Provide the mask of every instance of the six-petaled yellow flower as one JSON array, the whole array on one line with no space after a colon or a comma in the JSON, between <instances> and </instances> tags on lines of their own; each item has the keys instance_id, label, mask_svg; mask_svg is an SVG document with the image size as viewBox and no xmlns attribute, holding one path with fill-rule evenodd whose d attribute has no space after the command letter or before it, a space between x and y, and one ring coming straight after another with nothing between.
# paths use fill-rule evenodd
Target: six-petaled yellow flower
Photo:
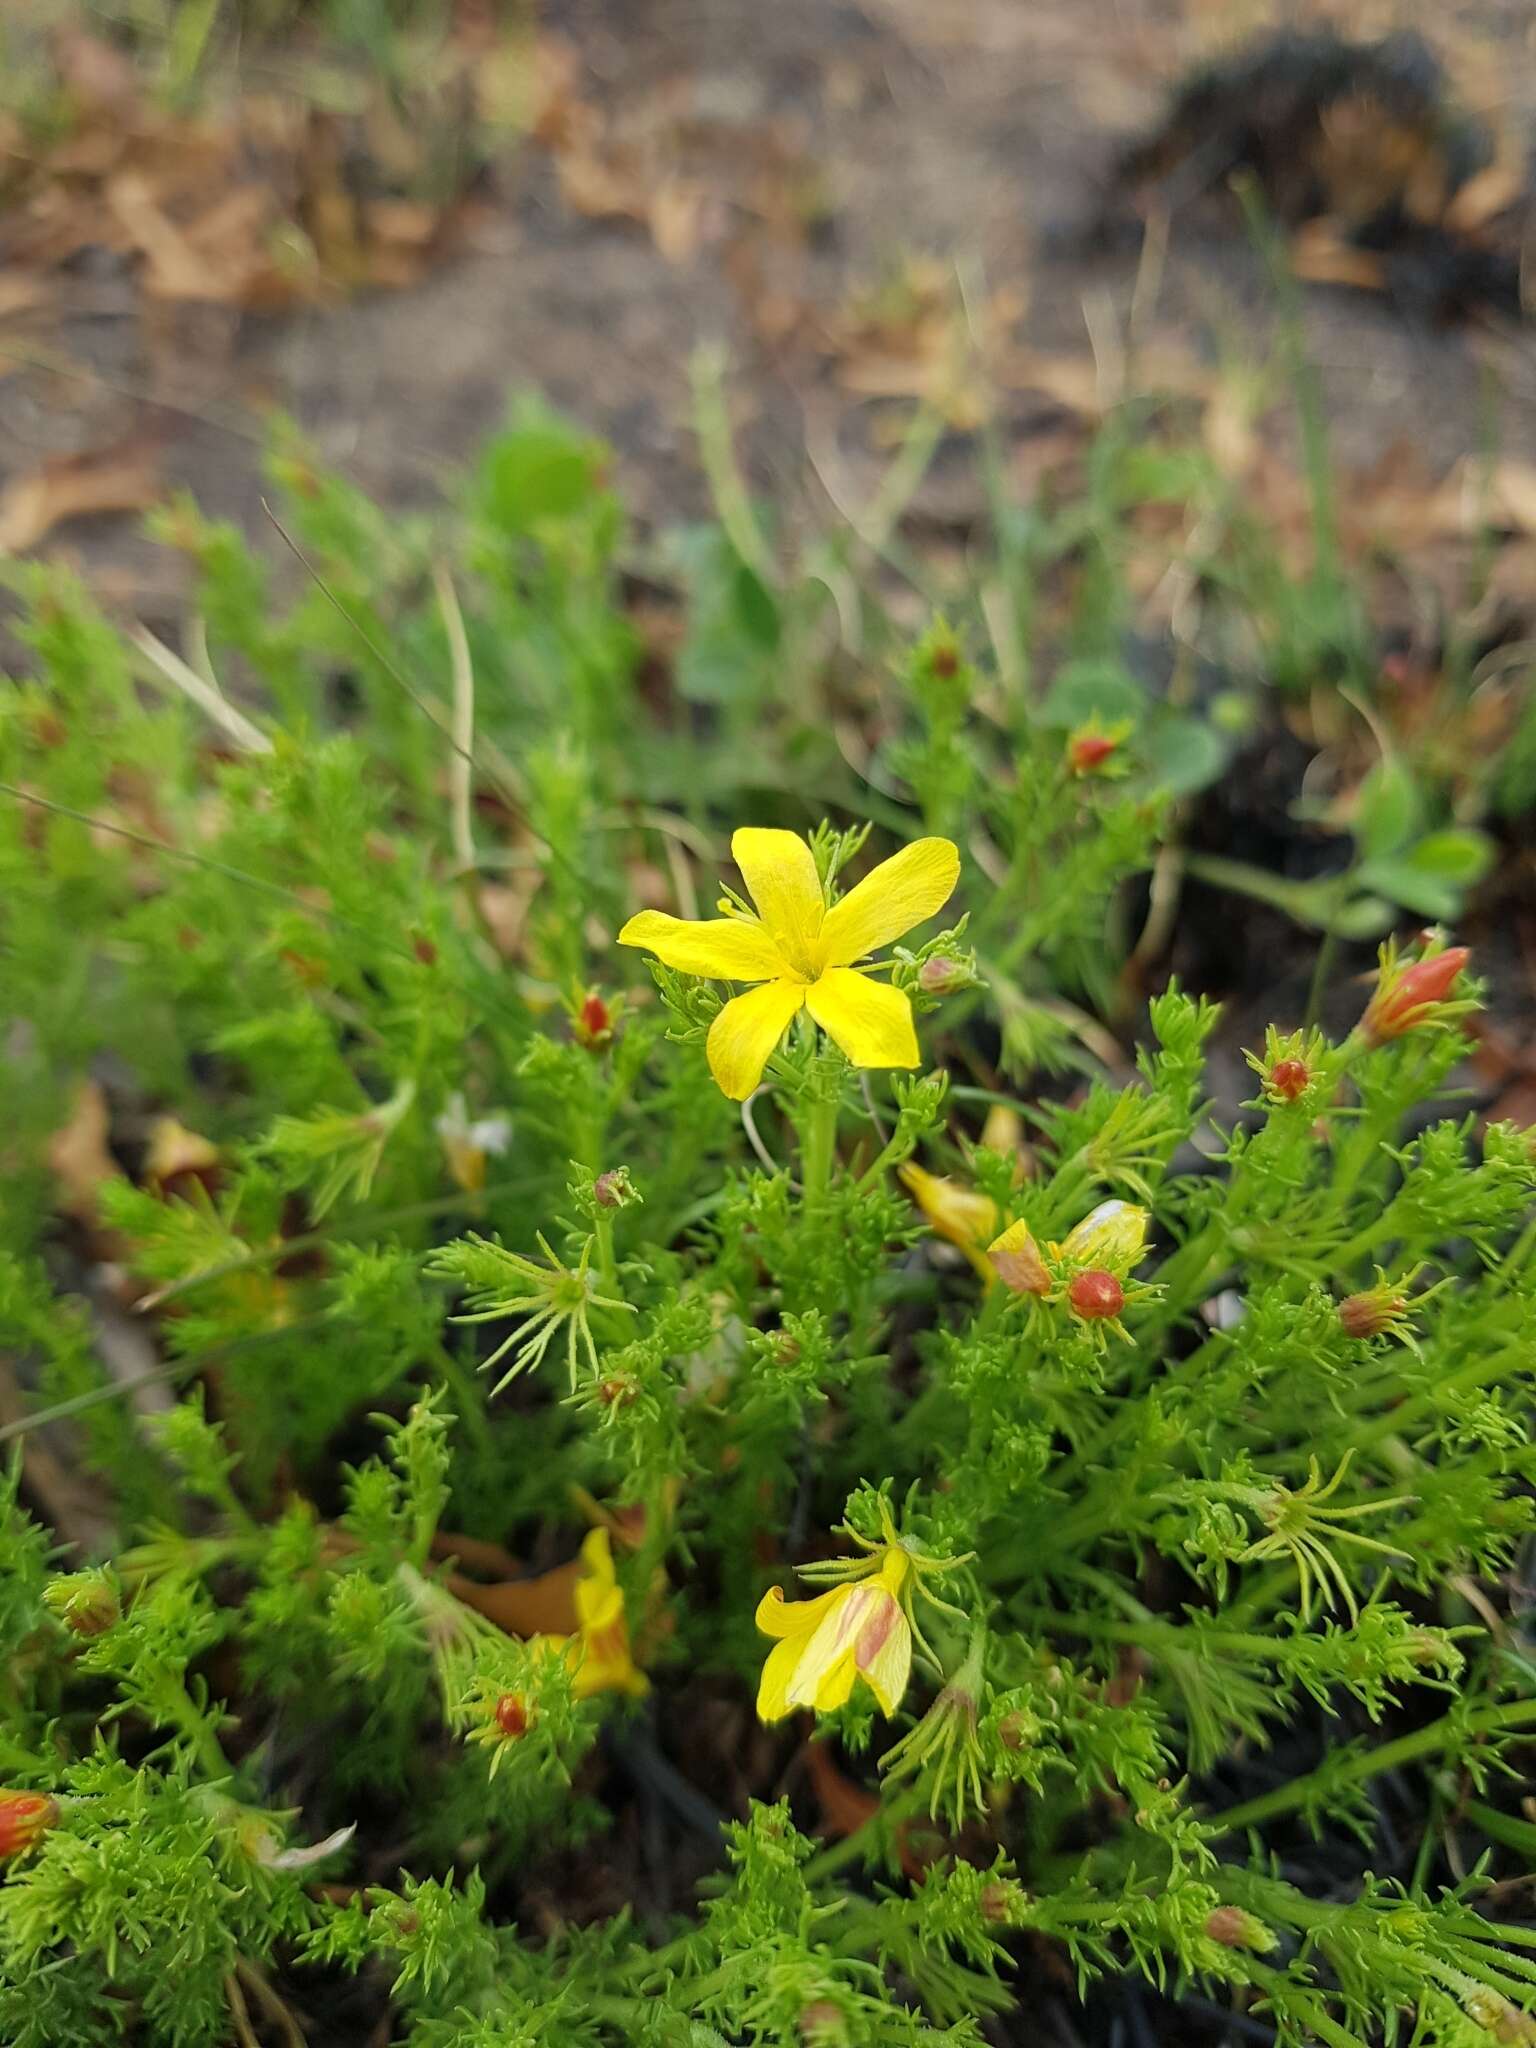
<instances>
[{"instance_id":1,"label":"six-petaled yellow flower","mask_svg":"<svg viewBox=\"0 0 1536 2048\"><path fill-rule=\"evenodd\" d=\"M781 1719L799 1707L828 1712L846 1703L858 1679L868 1685L887 1718L895 1712L906 1689L912 1662L913 1630L901 1596L912 1562L902 1547L890 1545L870 1575L849 1580L810 1600L786 1603L780 1588L770 1587L757 1608L756 1627L776 1640L762 1672L756 1708L765 1723Z\"/></svg>"},{"instance_id":2,"label":"six-petaled yellow flower","mask_svg":"<svg viewBox=\"0 0 1536 2048\"><path fill-rule=\"evenodd\" d=\"M952 842L939 838L918 839L884 862L835 903L828 904L811 848L788 831L748 828L733 834L732 853L755 906L755 915L725 902L721 919L689 922L655 910L632 916L619 934L619 943L645 948L676 971L754 985L726 1003L712 1023L706 1044L710 1069L725 1095L743 1101L756 1089L769 1056L802 1007L859 1068L907 1068L920 1063L911 1007L908 996L854 965L939 911L959 879L959 854Z\"/></svg>"}]
</instances>

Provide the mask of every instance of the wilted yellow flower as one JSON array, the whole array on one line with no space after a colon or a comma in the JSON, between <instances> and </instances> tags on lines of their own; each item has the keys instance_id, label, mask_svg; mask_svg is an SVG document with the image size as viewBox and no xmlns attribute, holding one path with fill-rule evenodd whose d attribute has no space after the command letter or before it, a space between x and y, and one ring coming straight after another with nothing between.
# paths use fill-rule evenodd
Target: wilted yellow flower
<instances>
[{"instance_id":1,"label":"wilted yellow flower","mask_svg":"<svg viewBox=\"0 0 1536 2048\"><path fill-rule=\"evenodd\" d=\"M1148 1212L1137 1205L1113 1198L1100 1204L1072 1229L1057 1250L1062 1259L1072 1265L1100 1267L1124 1274L1145 1255Z\"/></svg>"},{"instance_id":2,"label":"wilted yellow flower","mask_svg":"<svg viewBox=\"0 0 1536 2048\"><path fill-rule=\"evenodd\" d=\"M919 1054L909 998L853 965L931 916L949 899L959 875L958 849L940 837L916 840L881 865L829 908L809 844L787 831L747 828L733 834L732 853L756 908L755 915L726 901L721 919L688 922L658 911L642 911L623 926L618 943L645 948L677 972L758 985L727 1002L710 1027L706 1048L710 1069L723 1093L743 1101L756 1089L767 1060L802 1007L858 1067L915 1067Z\"/></svg>"},{"instance_id":3,"label":"wilted yellow flower","mask_svg":"<svg viewBox=\"0 0 1536 2048\"><path fill-rule=\"evenodd\" d=\"M959 1248L982 1276L990 1281L994 1276L985 1251L996 1232L998 1217L995 1203L983 1193L946 1177L933 1175L911 1161L898 1168L898 1176L911 1193L934 1232Z\"/></svg>"},{"instance_id":4,"label":"wilted yellow flower","mask_svg":"<svg viewBox=\"0 0 1536 2048\"><path fill-rule=\"evenodd\" d=\"M788 1603L779 1587L770 1587L757 1608L756 1627L776 1640L762 1671L756 1708L765 1723L781 1719L799 1707L828 1712L846 1704L857 1679L866 1682L887 1718L896 1711L909 1680L913 1643L912 1627L900 1595L912 1565L909 1556L898 1544L883 1549L870 1575L845 1581L811 1600Z\"/></svg>"},{"instance_id":5,"label":"wilted yellow flower","mask_svg":"<svg viewBox=\"0 0 1536 2048\"><path fill-rule=\"evenodd\" d=\"M573 1590L579 1625L567 1654L576 1653L573 1691L579 1699L604 1691L620 1691L637 1697L648 1691L648 1682L633 1662L622 1592L618 1586L607 1528L597 1527L583 1541L581 1554L586 1571Z\"/></svg>"},{"instance_id":6,"label":"wilted yellow flower","mask_svg":"<svg viewBox=\"0 0 1536 2048\"><path fill-rule=\"evenodd\" d=\"M1013 1292L1044 1296L1051 1291L1052 1281L1038 1245L1023 1218L1017 1220L991 1242L987 1249L987 1258L994 1273Z\"/></svg>"},{"instance_id":7,"label":"wilted yellow flower","mask_svg":"<svg viewBox=\"0 0 1536 2048\"><path fill-rule=\"evenodd\" d=\"M573 1589L578 1628L573 1635L540 1635L529 1639L537 1651L562 1653L573 1671L572 1692L580 1700L608 1690L641 1697L648 1689L648 1680L633 1662L627 1617L612 1558L609 1532L605 1526L592 1529L582 1544L581 1555L585 1570Z\"/></svg>"}]
</instances>

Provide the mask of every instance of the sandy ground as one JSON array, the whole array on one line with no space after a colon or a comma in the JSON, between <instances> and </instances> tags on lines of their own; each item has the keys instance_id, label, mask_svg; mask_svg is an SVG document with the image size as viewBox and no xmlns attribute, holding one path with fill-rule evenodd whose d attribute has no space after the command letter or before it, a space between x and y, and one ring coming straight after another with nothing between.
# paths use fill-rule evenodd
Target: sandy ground
<instances>
[{"instance_id":1,"label":"sandy ground","mask_svg":"<svg viewBox=\"0 0 1536 2048\"><path fill-rule=\"evenodd\" d=\"M1146 0L862 0L550 0L542 23L577 53L581 88L636 163L636 184L682 183L684 211L668 232L576 210L546 149L525 146L498 165L454 252L418 286L262 321L215 309L182 309L169 324L145 325L130 274L116 259L79 266L56 345L81 374L24 372L0 383L0 470L148 427L163 439L165 469L211 508L260 530L259 408L276 400L306 424L324 455L392 504L421 503L497 422L510 392L533 386L612 440L631 503L656 523L695 512L703 502L689 423L687 364L701 340L725 344L754 484L783 499L801 485L808 442L856 496L869 463L868 439L837 355L838 312L858 284L916 254L961 271L982 299L998 294L1024 343L1053 357L1113 358L1143 261L1136 237L1090 255L1080 238L1115 142L1154 115L1170 78L1247 26L1251 11ZM1499 436L1510 453L1536 453L1536 358L1526 334L1428 329L1373 295L1309 286L1304 321L1346 471L1405 444L1436 473L1477 443L1491 388L1500 390ZM1175 219L1154 296L1143 295L1139 330L1148 353L1263 355L1274 314L1257 259L1230 218ZM1503 122L1524 126L1536 104L1536 31L1526 11L1487 5L1437 14L1435 41ZM145 609L174 596L173 567L115 522L70 529L66 542ZM1021 495L1030 490L1029 444L1051 426L1053 399L1015 390L1000 401ZM783 219L787 190L813 194L811 226ZM962 518L973 481L947 483L941 467L929 490L959 492Z\"/></svg>"}]
</instances>

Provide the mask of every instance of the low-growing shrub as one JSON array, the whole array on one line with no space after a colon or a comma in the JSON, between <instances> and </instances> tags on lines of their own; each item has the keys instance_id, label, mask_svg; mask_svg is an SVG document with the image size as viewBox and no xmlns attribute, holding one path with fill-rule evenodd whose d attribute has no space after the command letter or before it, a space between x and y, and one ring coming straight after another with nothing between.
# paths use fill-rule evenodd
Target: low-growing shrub
<instances>
[{"instance_id":1,"label":"low-growing shrub","mask_svg":"<svg viewBox=\"0 0 1536 2048\"><path fill-rule=\"evenodd\" d=\"M1534 1161L1528 1134L1442 1108L1476 990L1441 937L1386 951L1358 1026L1339 1042L1276 1018L1243 1109L1218 1117L1205 1096L1213 1007L1171 987L1154 999L1137 1076L1044 1093L1012 1084L1091 948L1111 891L1149 853L1157 806L1107 775L1120 740L980 716L965 663L942 628L919 645L894 696L910 809L882 796L878 847L864 824L740 828L713 915L722 795L758 819L804 818L791 781L776 789L647 702L613 585L611 509L574 442L538 424L484 468L468 511L466 610L418 534L388 532L320 478L297 478L327 582L283 611L233 538L176 515L202 570L215 670L243 661L267 694L251 713L113 629L59 578L25 574L34 668L3 714L7 1109L0 1435L18 1443L0 1552L0 2035L15 2047L391 2040L426 2048L1022 2041L1040 1997L1131 1972L1298 2043L1535 2039L1536 1940L1513 1888L1536 1834L1507 1797L1536 1707L1520 1618L1493 1590L1530 1525ZM776 728L759 759L774 769L798 744Z\"/></svg>"}]
</instances>

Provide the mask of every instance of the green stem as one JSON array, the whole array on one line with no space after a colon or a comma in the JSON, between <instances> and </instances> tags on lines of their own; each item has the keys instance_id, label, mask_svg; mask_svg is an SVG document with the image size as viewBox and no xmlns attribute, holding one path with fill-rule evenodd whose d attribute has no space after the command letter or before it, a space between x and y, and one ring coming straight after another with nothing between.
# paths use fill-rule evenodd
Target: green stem
<instances>
[{"instance_id":1,"label":"green stem","mask_svg":"<svg viewBox=\"0 0 1536 2048\"><path fill-rule=\"evenodd\" d=\"M803 1101L800 1120L801 1154L801 1175L804 1204L808 1209L819 1204L829 1184L835 1144L839 1103L836 1096L823 1097L819 1094Z\"/></svg>"},{"instance_id":2,"label":"green stem","mask_svg":"<svg viewBox=\"0 0 1536 2048\"><path fill-rule=\"evenodd\" d=\"M594 1232L597 1250L597 1265L601 1290L607 1295L616 1295L618 1291L617 1266L614 1247L613 1215L610 1210L598 1207L594 1216Z\"/></svg>"},{"instance_id":3,"label":"green stem","mask_svg":"<svg viewBox=\"0 0 1536 2048\"><path fill-rule=\"evenodd\" d=\"M922 1807L924 1795L921 1789L913 1788L905 1793L886 1801L862 1824L847 1837L821 1851L806 1863L802 1874L808 1885L823 1881L868 1855L887 1833L892 1833Z\"/></svg>"},{"instance_id":4,"label":"green stem","mask_svg":"<svg viewBox=\"0 0 1536 2048\"><path fill-rule=\"evenodd\" d=\"M1415 1731L1337 1765L1331 1764L1215 1817L1205 1828L1206 1840L1215 1840L1237 1831L1264 1824L1277 1817L1305 1806L1311 1793L1325 1780L1330 1789L1359 1784L1374 1776L1429 1756L1467 1738L1536 1723L1536 1699L1526 1698L1495 1707L1470 1720L1455 1711Z\"/></svg>"}]
</instances>

